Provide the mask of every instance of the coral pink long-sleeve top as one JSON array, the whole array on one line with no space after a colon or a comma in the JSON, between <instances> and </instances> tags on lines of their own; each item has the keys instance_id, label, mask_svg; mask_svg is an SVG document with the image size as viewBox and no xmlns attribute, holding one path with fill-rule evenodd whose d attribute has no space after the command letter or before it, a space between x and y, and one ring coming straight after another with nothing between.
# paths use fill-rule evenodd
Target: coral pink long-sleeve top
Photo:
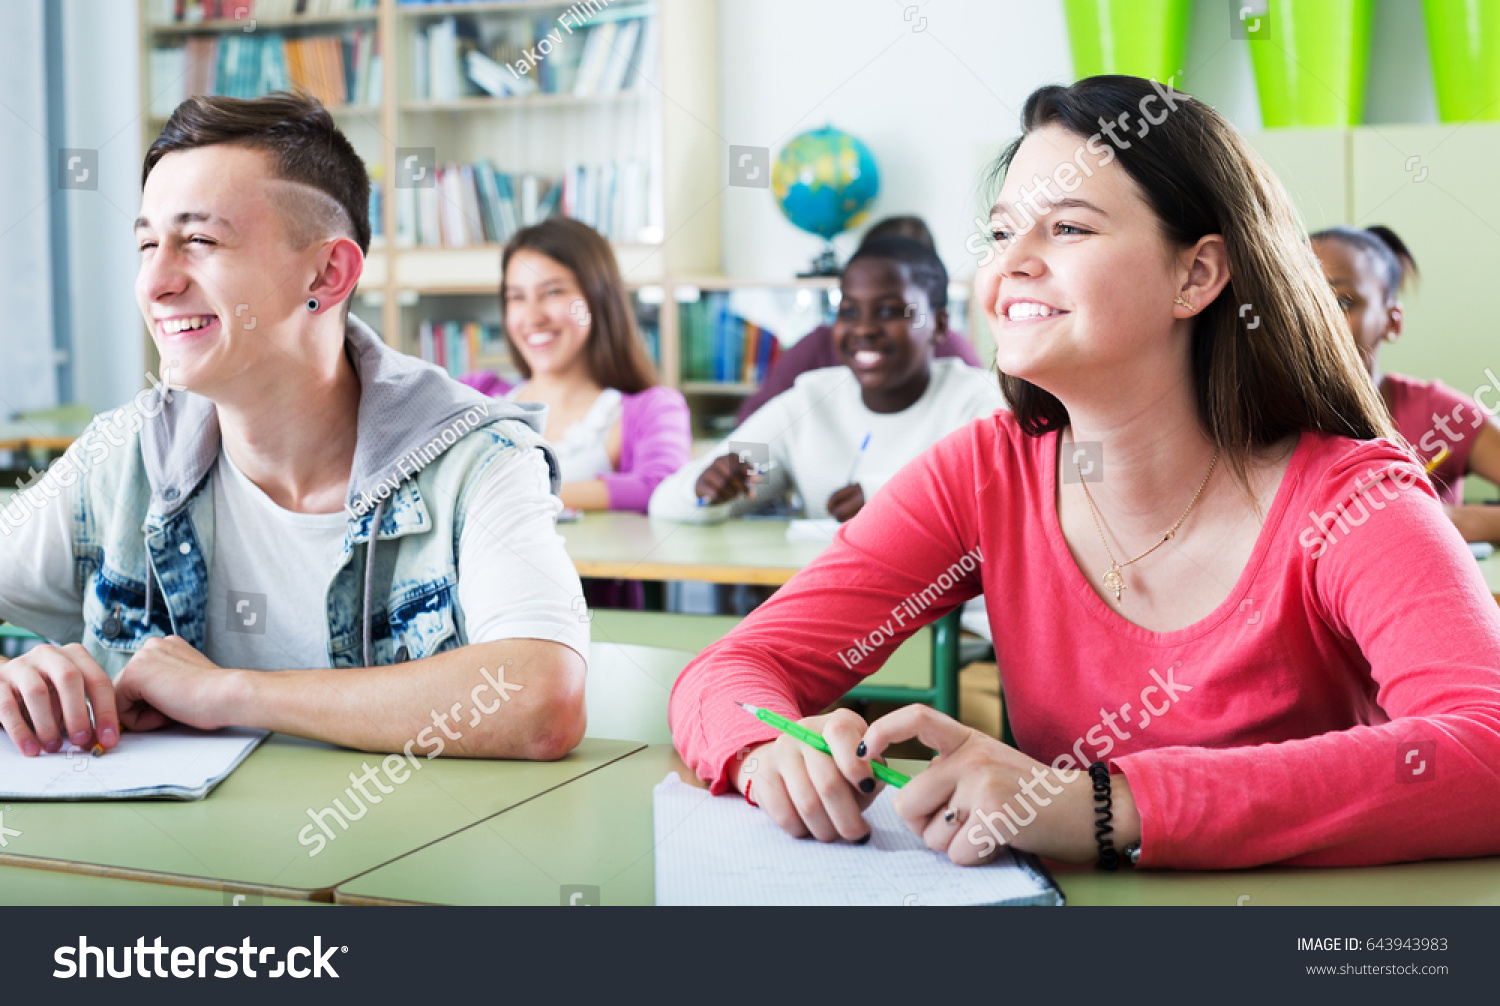
<instances>
[{"instance_id":1,"label":"coral pink long-sleeve top","mask_svg":"<svg viewBox=\"0 0 1500 1006\"><path fill-rule=\"evenodd\" d=\"M1500 613L1467 549L1416 466L1392 443L1302 434L1248 563L1230 593L1208 617L1179 631L1153 632L1130 623L1093 592L1068 550L1056 513L1057 433L1029 438L1003 411L953 433L902 471L808 568L688 667L674 687L670 710L675 746L717 793L725 791L734 754L776 735L731 703L743 700L796 717L816 713L872 672L913 631L981 592L985 594L1011 727L1022 752L1063 769L1102 759L1130 782L1142 824L1141 865L1190 869L1233 868L1280 861L1304 865L1350 865L1500 853Z\"/></svg>"}]
</instances>

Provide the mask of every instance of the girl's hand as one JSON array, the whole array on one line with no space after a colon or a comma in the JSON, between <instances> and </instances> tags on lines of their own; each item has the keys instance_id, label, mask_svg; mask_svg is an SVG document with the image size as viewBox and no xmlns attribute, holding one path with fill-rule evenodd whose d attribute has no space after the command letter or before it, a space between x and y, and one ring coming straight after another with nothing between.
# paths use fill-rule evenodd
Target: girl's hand
<instances>
[{"instance_id":1,"label":"girl's hand","mask_svg":"<svg viewBox=\"0 0 1500 1006\"><path fill-rule=\"evenodd\" d=\"M735 454L725 454L716 459L699 477L694 490L699 499L711 504L717 504L727 502L745 493L759 481L759 475L755 474L752 467Z\"/></svg>"},{"instance_id":2,"label":"girl's hand","mask_svg":"<svg viewBox=\"0 0 1500 1006\"><path fill-rule=\"evenodd\" d=\"M954 863L970 866L990 861L1003 845L1066 862L1092 862L1098 857L1092 784L1086 770L1057 770L923 705L910 705L878 719L863 736L866 757L876 757L891 744L914 738L939 752L931 764L896 795L893 805L907 825L935 851L945 852ZM1117 851L1140 838L1140 823L1126 777L1112 775L1113 842Z\"/></svg>"},{"instance_id":3,"label":"girl's hand","mask_svg":"<svg viewBox=\"0 0 1500 1006\"><path fill-rule=\"evenodd\" d=\"M866 502L861 485L857 483L852 483L837 490L829 496L827 503L827 508L831 516L841 522L846 522L856 515Z\"/></svg>"},{"instance_id":4,"label":"girl's hand","mask_svg":"<svg viewBox=\"0 0 1500 1006\"><path fill-rule=\"evenodd\" d=\"M829 714L805 718L796 722L823 735L833 753L831 758L787 734L748 750L733 770L733 785L764 810L784 831L796 838L812 836L826 843L841 838L861 844L868 840L872 830L861 814L874 800L879 786L867 761L855 753L867 726L862 718L846 708Z\"/></svg>"}]
</instances>

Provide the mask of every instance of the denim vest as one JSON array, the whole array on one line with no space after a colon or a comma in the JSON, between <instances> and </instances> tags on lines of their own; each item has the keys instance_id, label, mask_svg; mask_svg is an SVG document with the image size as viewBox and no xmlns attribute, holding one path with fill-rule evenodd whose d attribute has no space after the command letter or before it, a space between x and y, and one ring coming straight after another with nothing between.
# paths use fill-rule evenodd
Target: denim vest
<instances>
[{"instance_id":1,"label":"denim vest","mask_svg":"<svg viewBox=\"0 0 1500 1006\"><path fill-rule=\"evenodd\" d=\"M468 643L457 591L457 554L474 486L494 465L522 450L541 450L549 462L554 493L558 485L557 463L540 435L545 410L492 400L451 380L437 369L389 349L362 323L351 316L346 346L362 382L357 445L346 509L349 516L340 563L325 596L332 667L376 666L420 659ZM156 414L133 405L99 417L59 464L71 461L82 487L73 510L74 572L83 594L83 645L112 678L149 637L176 634L201 651L206 641L208 579L214 544L214 464L219 452L218 418L211 403L190 393L166 390ZM123 435L127 449L97 449ZM371 548L371 527L379 528Z\"/></svg>"}]
</instances>

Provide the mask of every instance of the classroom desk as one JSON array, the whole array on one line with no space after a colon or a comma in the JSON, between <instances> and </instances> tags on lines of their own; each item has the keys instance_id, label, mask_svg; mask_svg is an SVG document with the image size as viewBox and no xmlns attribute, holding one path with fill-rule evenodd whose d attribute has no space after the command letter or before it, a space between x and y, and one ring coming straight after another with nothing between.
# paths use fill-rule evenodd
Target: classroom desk
<instances>
[{"instance_id":1,"label":"classroom desk","mask_svg":"<svg viewBox=\"0 0 1500 1006\"><path fill-rule=\"evenodd\" d=\"M787 542L785 519L737 519L707 526L652 519L638 513L590 512L577 522L557 524L579 576L644 580L666 580L781 586L822 552L827 542ZM955 717L958 711L958 645L960 608L934 623L928 632L913 635L889 657L885 664L850 694L859 700L903 703L921 701ZM739 621L738 617L604 609L591 612L595 640L666 647L696 653L728 632Z\"/></svg>"},{"instance_id":2,"label":"classroom desk","mask_svg":"<svg viewBox=\"0 0 1500 1006\"><path fill-rule=\"evenodd\" d=\"M0 867L0 906L147 906L258 907L315 906L316 902L243 894L208 888L190 887L85 875L57 870L20 867Z\"/></svg>"},{"instance_id":3,"label":"classroom desk","mask_svg":"<svg viewBox=\"0 0 1500 1006\"><path fill-rule=\"evenodd\" d=\"M1488 559L1478 561L1479 565L1487 585L1495 599L1500 603L1500 551Z\"/></svg>"},{"instance_id":4,"label":"classroom desk","mask_svg":"<svg viewBox=\"0 0 1500 1006\"><path fill-rule=\"evenodd\" d=\"M63 452L85 431L87 424L74 421L50 419L0 421L0 450L22 452Z\"/></svg>"},{"instance_id":5,"label":"classroom desk","mask_svg":"<svg viewBox=\"0 0 1500 1006\"><path fill-rule=\"evenodd\" d=\"M637 743L590 739L564 759L550 763L454 759L419 760L422 767L396 786L377 775L392 792L383 796L367 781L366 788L380 798L344 829L328 818L335 837L313 856L316 845L299 843L299 831L311 823L308 811L331 807L336 796L349 811L358 807L345 792L351 771L360 776L364 761L376 768L379 757L282 735L273 735L203 801L5 802L4 826L15 831L0 856L0 867L37 867L113 879L136 880L290 899L329 900L335 885L642 749Z\"/></svg>"},{"instance_id":6,"label":"classroom desk","mask_svg":"<svg viewBox=\"0 0 1500 1006\"><path fill-rule=\"evenodd\" d=\"M739 519L712 525L698 525L649 518L642 514L622 512L591 512L580 521L556 525L580 576L644 580L683 580L725 584L782 585L826 548L825 542L787 542L785 519Z\"/></svg>"},{"instance_id":7,"label":"classroom desk","mask_svg":"<svg viewBox=\"0 0 1500 1006\"><path fill-rule=\"evenodd\" d=\"M687 781L696 781L672 748L655 744L533 800L344 883L335 890L335 901L350 904L415 903L551 905L566 902L565 885L597 885L602 905L648 905L654 902L654 843L651 790L671 770ZM1264 868L1255 870L1190 873L1122 870L1113 874L1082 867L1049 864L1070 905L1129 905L1138 904L1255 906L1285 904L1376 905L1500 905L1500 858L1359 868L1329 869Z\"/></svg>"}]
</instances>

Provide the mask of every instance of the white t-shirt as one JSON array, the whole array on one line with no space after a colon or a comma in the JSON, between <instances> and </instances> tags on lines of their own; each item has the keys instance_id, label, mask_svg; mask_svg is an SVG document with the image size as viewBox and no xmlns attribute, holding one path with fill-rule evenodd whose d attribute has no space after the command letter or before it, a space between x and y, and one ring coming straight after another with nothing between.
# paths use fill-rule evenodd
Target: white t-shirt
<instances>
[{"instance_id":1,"label":"white t-shirt","mask_svg":"<svg viewBox=\"0 0 1500 1006\"><path fill-rule=\"evenodd\" d=\"M597 480L612 472L614 468L607 449L609 435L622 416L622 394L618 389L606 388L601 391L582 418L567 428L559 439L551 444L559 464L562 484ZM524 382L509 390L504 397L513 401L525 386Z\"/></svg>"},{"instance_id":2,"label":"white t-shirt","mask_svg":"<svg viewBox=\"0 0 1500 1006\"><path fill-rule=\"evenodd\" d=\"M221 453L214 479L215 541L208 583L206 656L220 666L244 669L305 669L329 666L326 596L343 544L346 514L296 514L278 507ZM563 643L587 659L590 627L582 615L581 584L554 524L562 503L551 494L546 462L538 450L526 450L497 463L474 493L459 546L458 601L464 612L469 644L512 638L541 639ZM73 575L71 511L79 486L64 487L50 483L57 494L21 528L0 536L0 616L53 640L79 639L82 633L82 598ZM383 540L376 548L398 548L398 540ZM229 631L232 613L245 631ZM42 483L56 478L49 470Z\"/></svg>"},{"instance_id":3,"label":"white t-shirt","mask_svg":"<svg viewBox=\"0 0 1500 1006\"><path fill-rule=\"evenodd\" d=\"M896 413L874 413L864 405L860 386L849 367L839 366L799 374L793 387L767 402L724 441L659 484L649 503L649 515L678 520L712 522L739 515L769 499L799 492L808 518L828 518L828 496L852 481L861 485L867 502L904 466L949 433L1006 405L995 377L954 357L932 360L928 387L911 407ZM771 465L752 497L699 508L695 488L699 476L717 458L730 451L730 443L767 444ZM868 433L869 445L862 453L859 447Z\"/></svg>"}]
</instances>

